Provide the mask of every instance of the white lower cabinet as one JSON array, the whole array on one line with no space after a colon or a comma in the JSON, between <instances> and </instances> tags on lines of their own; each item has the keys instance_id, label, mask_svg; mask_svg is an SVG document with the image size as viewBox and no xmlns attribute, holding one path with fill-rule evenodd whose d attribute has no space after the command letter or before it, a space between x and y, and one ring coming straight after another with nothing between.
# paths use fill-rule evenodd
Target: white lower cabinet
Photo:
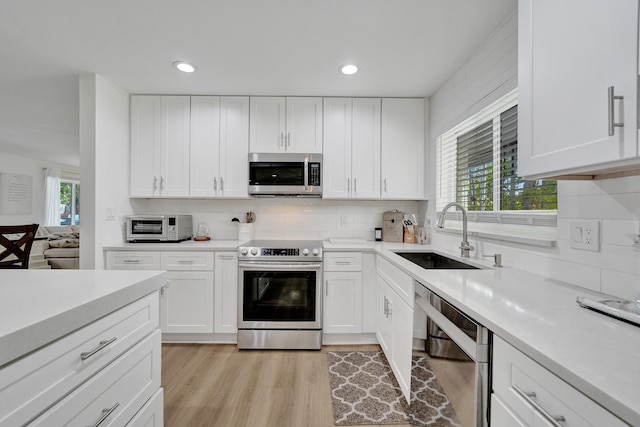
<instances>
[{"instance_id":1,"label":"white lower cabinet","mask_svg":"<svg viewBox=\"0 0 640 427\"><path fill-rule=\"evenodd\" d=\"M323 329L324 333L362 333L362 272L335 272L333 271L324 273L325 288L324 305L324 320Z\"/></svg>"},{"instance_id":2,"label":"white lower cabinet","mask_svg":"<svg viewBox=\"0 0 640 427\"><path fill-rule=\"evenodd\" d=\"M161 334L158 328L158 291L146 296L71 333L12 363L0 370L0 427L25 426L95 425L103 418L102 425L126 425L150 400L154 394L157 400L154 409L156 419L162 420L162 396L160 385Z\"/></svg>"},{"instance_id":3,"label":"white lower cabinet","mask_svg":"<svg viewBox=\"0 0 640 427\"><path fill-rule=\"evenodd\" d=\"M411 378L411 360L413 336L413 326L414 310L397 291L401 289L395 281L388 281L389 277L394 277L399 279L403 282L410 277L389 264L378 263L378 315L377 334L378 340L392 369L407 402L409 401Z\"/></svg>"},{"instance_id":4,"label":"white lower cabinet","mask_svg":"<svg viewBox=\"0 0 640 427\"><path fill-rule=\"evenodd\" d=\"M168 271L167 276L169 282L167 287L163 290L161 297L161 328L164 333L213 333L214 288L214 271Z\"/></svg>"},{"instance_id":5,"label":"white lower cabinet","mask_svg":"<svg viewBox=\"0 0 640 427\"><path fill-rule=\"evenodd\" d=\"M164 425L163 389L161 387L154 395L126 425L128 427L163 427Z\"/></svg>"},{"instance_id":6,"label":"white lower cabinet","mask_svg":"<svg viewBox=\"0 0 640 427\"><path fill-rule=\"evenodd\" d=\"M214 331L217 333L237 333L237 313L238 281L238 264L237 253L233 251L215 253L215 298L214 296L215 306Z\"/></svg>"},{"instance_id":7,"label":"white lower cabinet","mask_svg":"<svg viewBox=\"0 0 640 427\"><path fill-rule=\"evenodd\" d=\"M491 425L548 426L560 425L564 427L583 426L602 426L615 427L627 425L617 417L512 346L494 334L493 361L493 389L492 402L497 402L491 413Z\"/></svg>"}]
</instances>

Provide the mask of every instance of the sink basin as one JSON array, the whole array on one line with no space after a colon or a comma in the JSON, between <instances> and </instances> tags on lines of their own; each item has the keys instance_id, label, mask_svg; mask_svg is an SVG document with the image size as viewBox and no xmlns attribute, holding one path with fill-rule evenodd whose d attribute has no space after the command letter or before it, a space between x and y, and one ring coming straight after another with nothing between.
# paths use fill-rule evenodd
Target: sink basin
<instances>
[{"instance_id":1,"label":"sink basin","mask_svg":"<svg viewBox=\"0 0 640 427\"><path fill-rule=\"evenodd\" d=\"M479 268L433 252L395 252L396 254L421 267L427 269L479 269Z\"/></svg>"}]
</instances>

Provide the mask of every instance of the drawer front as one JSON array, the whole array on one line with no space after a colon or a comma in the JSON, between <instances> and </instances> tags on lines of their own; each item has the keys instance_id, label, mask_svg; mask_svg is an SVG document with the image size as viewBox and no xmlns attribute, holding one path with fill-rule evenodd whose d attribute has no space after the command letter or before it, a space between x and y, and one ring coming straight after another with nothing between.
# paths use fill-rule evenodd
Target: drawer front
<instances>
[{"instance_id":1,"label":"drawer front","mask_svg":"<svg viewBox=\"0 0 640 427\"><path fill-rule=\"evenodd\" d=\"M161 387L146 403L143 407L126 425L128 427L164 427L164 420L163 413L164 415L163 400L163 390Z\"/></svg>"},{"instance_id":2,"label":"drawer front","mask_svg":"<svg viewBox=\"0 0 640 427\"><path fill-rule=\"evenodd\" d=\"M161 269L166 270L204 270L213 271L214 265L214 252L197 251L183 252L176 251L174 252L162 252L161 257Z\"/></svg>"},{"instance_id":3,"label":"drawer front","mask_svg":"<svg viewBox=\"0 0 640 427\"><path fill-rule=\"evenodd\" d=\"M155 292L62 338L0 370L0 427L20 425L41 412L75 387L89 378L157 328L159 324L159 292Z\"/></svg>"},{"instance_id":4,"label":"drawer front","mask_svg":"<svg viewBox=\"0 0 640 427\"><path fill-rule=\"evenodd\" d=\"M377 272L397 294L401 297L404 302L408 304L411 309L414 305L414 285L412 277L408 275L385 259L379 256L377 258Z\"/></svg>"},{"instance_id":5,"label":"drawer front","mask_svg":"<svg viewBox=\"0 0 640 427\"><path fill-rule=\"evenodd\" d=\"M565 421L560 424L565 427L580 426L626 426L626 424L595 402L506 342L494 335L493 366L493 387L496 394L519 418L529 425L540 425L540 421L548 419L547 415L555 417L564 417Z\"/></svg>"},{"instance_id":6,"label":"drawer front","mask_svg":"<svg viewBox=\"0 0 640 427\"><path fill-rule=\"evenodd\" d=\"M160 252L146 251L107 251L107 269L112 270L161 270Z\"/></svg>"},{"instance_id":7,"label":"drawer front","mask_svg":"<svg viewBox=\"0 0 640 427\"><path fill-rule=\"evenodd\" d=\"M362 271L362 252L325 252L323 257L324 271Z\"/></svg>"},{"instance_id":8,"label":"drawer front","mask_svg":"<svg viewBox=\"0 0 640 427\"><path fill-rule=\"evenodd\" d=\"M160 387L161 333L157 329L155 332L78 388L34 421L30 426L59 426L66 425L91 426L95 425L103 418L102 426L121 426L129 422Z\"/></svg>"}]
</instances>

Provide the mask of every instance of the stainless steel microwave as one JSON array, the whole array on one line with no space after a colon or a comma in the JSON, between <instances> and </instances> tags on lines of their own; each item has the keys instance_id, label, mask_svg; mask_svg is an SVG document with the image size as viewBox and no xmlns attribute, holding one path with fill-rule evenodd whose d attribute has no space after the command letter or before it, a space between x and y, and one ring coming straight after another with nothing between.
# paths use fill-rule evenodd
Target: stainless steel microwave
<instances>
[{"instance_id":1,"label":"stainless steel microwave","mask_svg":"<svg viewBox=\"0 0 640 427\"><path fill-rule=\"evenodd\" d=\"M266 196L286 196L309 197L320 197L322 193L322 154L308 154L286 153L277 154L249 153L249 178L248 191L249 195Z\"/></svg>"},{"instance_id":2,"label":"stainless steel microwave","mask_svg":"<svg viewBox=\"0 0 640 427\"><path fill-rule=\"evenodd\" d=\"M126 217L126 238L128 242L178 242L191 239L193 234L192 215L133 215Z\"/></svg>"}]
</instances>

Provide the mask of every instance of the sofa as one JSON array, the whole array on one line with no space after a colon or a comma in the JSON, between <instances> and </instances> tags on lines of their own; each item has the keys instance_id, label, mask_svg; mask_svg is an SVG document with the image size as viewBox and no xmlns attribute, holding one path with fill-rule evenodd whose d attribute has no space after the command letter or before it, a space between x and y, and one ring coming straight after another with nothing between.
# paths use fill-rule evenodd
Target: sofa
<instances>
[{"instance_id":1,"label":"sofa","mask_svg":"<svg viewBox=\"0 0 640 427\"><path fill-rule=\"evenodd\" d=\"M52 269L79 269L79 261L80 226L40 226L37 231L31 254L32 256L42 254Z\"/></svg>"}]
</instances>

